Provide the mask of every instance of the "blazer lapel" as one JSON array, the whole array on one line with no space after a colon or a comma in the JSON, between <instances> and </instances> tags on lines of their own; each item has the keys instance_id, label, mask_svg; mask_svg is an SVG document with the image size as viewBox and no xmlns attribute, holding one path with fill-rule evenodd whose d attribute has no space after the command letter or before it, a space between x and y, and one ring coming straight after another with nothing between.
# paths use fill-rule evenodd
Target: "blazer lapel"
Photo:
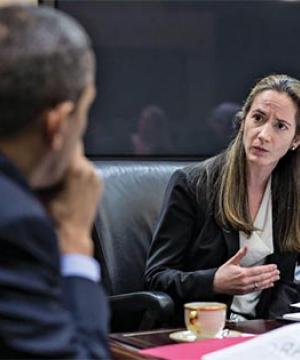
<instances>
[{"instance_id":1,"label":"blazer lapel","mask_svg":"<svg viewBox=\"0 0 300 360\"><path fill-rule=\"evenodd\" d=\"M281 254L279 242L279 238L278 233L279 235L279 230L277 225L278 221L278 214L275 210L276 207L276 209L278 208L277 204L274 204L274 200L276 201L272 195L272 209L273 229L273 242L274 250L273 254L267 257L267 263L274 263L278 264L279 260L280 260Z\"/></svg>"},{"instance_id":2,"label":"blazer lapel","mask_svg":"<svg viewBox=\"0 0 300 360\"><path fill-rule=\"evenodd\" d=\"M239 236L238 232L232 229L227 229L223 228L222 230L227 248L228 252L228 258L231 258L239 249Z\"/></svg>"}]
</instances>

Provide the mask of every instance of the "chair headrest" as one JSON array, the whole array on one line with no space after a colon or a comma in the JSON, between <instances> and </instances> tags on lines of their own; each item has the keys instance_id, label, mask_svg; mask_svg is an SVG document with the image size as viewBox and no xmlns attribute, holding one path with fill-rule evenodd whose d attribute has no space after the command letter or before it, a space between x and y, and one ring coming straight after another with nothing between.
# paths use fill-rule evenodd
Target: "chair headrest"
<instances>
[{"instance_id":1,"label":"chair headrest","mask_svg":"<svg viewBox=\"0 0 300 360\"><path fill-rule=\"evenodd\" d=\"M178 168L186 166L188 162L176 162L166 161L156 162L152 161L144 162L125 161L123 162L95 162L96 167L104 182L104 192L95 223L97 241L99 241L102 253L100 260L105 263L108 279L104 279L110 295L119 294L143 289L143 277L147 253L152 237L153 228L158 217L166 186L171 175Z\"/></svg>"}]
</instances>

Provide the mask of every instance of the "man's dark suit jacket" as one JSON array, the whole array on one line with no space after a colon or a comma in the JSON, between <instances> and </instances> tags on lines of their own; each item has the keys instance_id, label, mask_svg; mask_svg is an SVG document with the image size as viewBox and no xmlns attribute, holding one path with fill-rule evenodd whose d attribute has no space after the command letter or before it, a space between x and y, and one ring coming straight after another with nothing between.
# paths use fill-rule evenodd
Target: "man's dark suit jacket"
<instances>
[{"instance_id":1,"label":"man's dark suit jacket","mask_svg":"<svg viewBox=\"0 0 300 360\"><path fill-rule=\"evenodd\" d=\"M174 299L177 306L178 322L183 322L182 306L185 302L196 301L219 301L227 303L229 310L232 300L232 296L216 294L213 290L213 281L216 270L239 250L239 235L237 231L222 229L216 222L208 198L209 186L213 162L222 162L222 155L201 163L195 166L176 171L169 182L158 223L150 249L145 275L146 287L152 290L158 290L166 292ZM290 311L289 304L298 301L298 293L293 281L297 253L282 253L279 248L278 225L276 210L276 202L273 200L273 231L274 253L267 257L266 263L276 263L280 272L280 280L276 282L274 287L263 291L256 309L257 318L273 318ZM198 202L196 196L196 189L195 174L202 176L206 181L198 194Z\"/></svg>"},{"instance_id":2,"label":"man's dark suit jacket","mask_svg":"<svg viewBox=\"0 0 300 360\"><path fill-rule=\"evenodd\" d=\"M29 187L25 180L18 171L4 156L0 155L0 358L76 358L85 359L90 358L107 359L108 351L106 339L108 319L108 312L106 300L102 288L97 284L87 279L76 277L67 277L63 278L60 272L60 258L58 246L58 240L51 222L44 209Z\"/></svg>"}]
</instances>

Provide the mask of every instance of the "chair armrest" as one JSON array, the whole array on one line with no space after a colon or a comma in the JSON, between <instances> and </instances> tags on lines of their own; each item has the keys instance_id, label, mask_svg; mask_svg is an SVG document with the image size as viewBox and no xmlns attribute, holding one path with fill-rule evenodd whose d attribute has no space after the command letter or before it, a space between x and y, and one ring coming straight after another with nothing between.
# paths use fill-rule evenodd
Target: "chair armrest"
<instances>
[{"instance_id":1,"label":"chair armrest","mask_svg":"<svg viewBox=\"0 0 300 360\"><path fill-rule=\"evenodd\" d=\"M136 292L118 295L114 295L109 297L112 313L113 321L115 317L119 318L122 317L122 323L128 323L128 329L130 329L130 322L134 323L134 318L137 313L140 319L139 330L146 330L161 326L164 324L170 323L174 315L174 303L171 297L166 293L158 291L140 291Z\"/></svg>"},{"instance_id":2,"label":"chair armrest","mask_svg":"<svg viewBox=\"0 0 300 360\"><path fill-rule=\"evenodd\" d=\"M146 308L150 310L161 312L167 315L173 315L174 311L174 303L171 297L167 294L163 292L157 291L137 291L139 292L126 293L128 294L114 295L109 297L110 301L112 307L117 307L121 310L143 310Z\"/></svg>"}]
</instances>

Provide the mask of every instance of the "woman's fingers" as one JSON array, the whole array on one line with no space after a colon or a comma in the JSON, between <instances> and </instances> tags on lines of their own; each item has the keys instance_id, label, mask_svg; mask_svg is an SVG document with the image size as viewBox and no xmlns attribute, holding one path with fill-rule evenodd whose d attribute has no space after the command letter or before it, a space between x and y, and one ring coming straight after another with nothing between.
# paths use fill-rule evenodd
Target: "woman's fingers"
<instances>
[{"instance_id":1,"label":"woman's fingers","mask_svg":"<svg viewBox=\"0 0 300 360\"><path fill-rule=\"evenodd\" d=\"M273 286L275 282L279 280L280 274L276 264L270 264L251 267L246 267L240 266L240 262L247 252L247 248L246 246L242 248L216 271L213 284L214 290L217 293L236 295L241 295Z\"/></svg>"},{"instance_id":2,"label":"woman's fingers","mask_svg":"<svg viewBox=\"0 0 300 360\"><path fill-rule=\"evenodd\" d=\"M247 275L248 275L249 282L265 285L266 282L276 281L279 280L280 276L280 273L277 267L272 270L271 268L261 269L261 271L257 272L249 271ZM249 270L251 269L246 269Z\"/></svg>"},{"instance_id":3,"label":"woman's fingers","mask_svg":"<svg viewBox=\"0 0 300 360\"><path fill-rule=\"evenodd\" d=\"M241 289L241 293L244 294L254 291L265 289L274 286L274 283L280 279L280 273L276 265L272 264L273 265L264 265L251 268L244 268L244 276L243 285Z\"/></svg>"},{"instance_id":4,"label":"woman's fingers","mask_svg":"<svg viewBox=\"0 0 300 360\"><path fill-rule=\"evenodd\" d=\"M226 263L226 264L230 265L240 265L240 262L242 259L246 254L248 249L247 246L244 246L238 250L235 255L230 258Z\"/></svg>"},{"instance_id":5,"label":"woman's fingers","mask_svg":"<svg viewBox=\"0 0 300 360\"><path fill-rule=\"evenodd\" d=\"M246 268L244 268L247 273L248 276L251 277L257 277L263 274L267 274L277 272L279 273L278 269L276 264L270 264L266 265L262 265Z\"/></svg>"}]
</instances>

